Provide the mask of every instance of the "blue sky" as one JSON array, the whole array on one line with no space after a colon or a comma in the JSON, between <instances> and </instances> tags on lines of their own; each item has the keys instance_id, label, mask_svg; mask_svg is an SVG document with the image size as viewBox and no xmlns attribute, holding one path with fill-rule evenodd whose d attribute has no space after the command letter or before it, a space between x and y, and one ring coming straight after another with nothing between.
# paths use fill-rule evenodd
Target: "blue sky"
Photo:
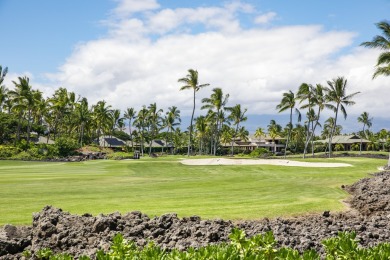
<instances>
[{"instance_id":1,"label":"blue sky","mask_svg":"<svg viewBox=\"0 0 390 260\"><path fill-rule=\"evenodd\" d=\"M362 111L367 111L378 120L376 128L387 127L390 117L386 108L387 98L390 94L389 79L381 78L372 82L371 77L377 52L358 47L362 41L371 40L374 35L380 34L373 23L389 18L390 0L357 1L347 0L316 1L312 0L220 1L126 0L108 1L78 0L57 1L47 0L0 0L0 21L2 25L2 40L0 44L0 65L9 67L7 88L12 88L12 80L19 76L29 75L34 88L39 88L49 95L58 87L63 86L89 99L91 103L104 99L117 108L124 109L130 106L137 108L155 102L164 109L172 105L178 106L187 116L191 108L189 101L192 93L179 92L177 79L186 75L187 69L192 68L199 70L200 79L211 84L210 89L199 92L199 99L210 94L211 88L220 87L231 95L230 104L240 103L249 109L248 114L257 115L256 122L261 115L268 118L277 113L274 108L284 92L290 90L295 91L302 82L326 84L326 80L339 76L344 76L349 79L351 92L362 91L355 106L350 108L349 130L357 127L356 118Z\"/></svg>"}]
</instances>

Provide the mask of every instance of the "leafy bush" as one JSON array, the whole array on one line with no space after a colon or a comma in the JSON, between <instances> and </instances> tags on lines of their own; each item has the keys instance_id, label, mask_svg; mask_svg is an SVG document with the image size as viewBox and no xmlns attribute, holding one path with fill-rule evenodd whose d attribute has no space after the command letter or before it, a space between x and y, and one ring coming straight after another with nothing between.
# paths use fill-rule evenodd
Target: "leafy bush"
<instances>
[{"instance_id":1,"label":"leafy bush","mask_svg":"<svg viewBox=\"0 0 390 260\"><path fill-rule=\"evenodd\" d=\"M75 139L65 137L61 137L57 139L56 140L54 146L55 146L58 152L58 156L63 157L69 156L70 155L74 155L79 147L79 145Z\"/></svg>"},{"instance_id":2,"label":"leafy bush","mask_svg":"<svg viewBox=\"0 0 390 260\"><path fill-rule=\"evenodd\" d=\"M16 155L20 152L20 149L12 146L8 146L0 145L0 158L4 159L9 158Z\"/></svg>"},{"instance_id":3,"label":"leafy bush","mask_svg":"<svg viewBox=\"0 0 390 260\"><path fill-rule=\"evenodd\" d=\"M273 231L247 238L244 231L234 228L229 236L231 242L218 244L199 248L190 248L186 251L180 251L176 249L169 251L157 246L152 242L143 248L138 248L134 241L128 241L119 233L113 238L113 242L108 253L101 250L96 255L96 260L133 259L173 259L177 260L184 259L219 259L223 260L234 259L260 259L275 260L279 259L292 260L320 260L320 255L313 250L307 250L301 253L297 250L286 247L276 248L277 242L272 232ZM337 237L331 238L323 241L327 260L350 259L390 259L390 243L382 243L376 246L369 248L362 248L358 247L355 233L340 232ZM51 250L45 248L38 251L34 256L28 250L22 254L26 257L34 257L38 259L50 259L55 260L66 259L70 260L74 258L67 254L62 254L54 255ZM89 257L82 256L77 259L85 260L90 259Z\"/></svg>"},{"instance_id":4,"label":"leafy bush","mask_svg":"<svg viewBox=\"0 0 390 260\"><path fill-rule=\"evenodd\" d=\"M132 159L133 157L133 153L119 152L113 152L115 153L110 153L106 155L107 160L108 159L117 160L128 159Z\"/></svg>"},{"instance_id":5,"label":"leafy bush","mask_svg":"<svg viewBox=\"0 0 390 260\"><path fill-rule=\"evenodd\" d=\"M266 148L257 148L251 152L250 155L252 157L259 157L266 156L270 153L269 152Z\"/></svg>"},{"instance_id":6,"label":"leafy bush","mask_svg":"<svg viewBox=\"0 0 390 260\"><path fill-rule=\"evenodd\" d=\"M11 157L12 159L19 160L30 160L34 159L29 152L25 151L23 151Z\"/></svg>"}]
</instances>

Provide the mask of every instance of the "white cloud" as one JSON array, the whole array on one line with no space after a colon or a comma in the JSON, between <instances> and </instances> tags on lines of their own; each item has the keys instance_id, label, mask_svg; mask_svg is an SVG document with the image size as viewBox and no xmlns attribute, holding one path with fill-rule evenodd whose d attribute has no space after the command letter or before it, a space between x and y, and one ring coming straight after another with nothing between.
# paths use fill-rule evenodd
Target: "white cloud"
<instances>
[{"instance_id":1,"label":"white cloud","mask_svg":"<svg viewBox=\"0 0 390 260\"><path fill-rule=\"evenodd\" d=\"M220 7L211 7L163 9L154 1L144 1L149 5L130 7L135 1L122 1L118 7L133 12L145 10L143 18L138 17L122 18L111 26L107 38L88 42L78 47L56 74L49 76L53 81L89 99L91 104L103 99L109 102L115 108L140 107L155 102L160 107L165 108L175 105L182 109L182 114L189 115L192 107L192 91L179 91L180 84L176 80L185 76L189 68L198 69L201 83L210 83L211 86L198 92L197 105L199 109L201 98L209 95L213 87L221 87L225 93L230 93L230 105L240 103L249 109L248 114L273 114L283 92L290 90L295 91L302 82L326 84L326 80L339 76L345 76L349 81L350 90L363 92L356 98L357 104L347 110L352 114L360 114L362 110L366 110L375 116L389 117L385 104L390 90L386 85L385 79L370 80L377 55L375 51L358 48L348 54L340 55L341 51L350 46L355 36L354 32L338 31L326 31L319 25L305 26L287 26L264 29L242 29L236 12L256 13L251 6L237 2ZM271 12L256 18L257 24L271 21L277 15ZM201 26L202 30L196 30L196 26Z\"/></svg>"},{"instance_id":2,"label":"white cloud","mask_svg":"<svg viewBox=\"0 0 390 260\"><path fill-rule=\"evenodd\" d=\"M113 11L114 14L118 16L122 17L133 14L134 13L148 11L157 9L161 6L155 1L157 0L118 0L118 5Z\"/></svg>"},{"instance_id":3,"label":"white cloud","mask_svg":"<svg viewBox=\"0 0 390 260\"><path fill-rule=\"evenodd\" d=\"M267 24L271 22L277 15L275 12L268 12L268 13L258 16L255 18L255 23L258 24Z\"/></svg>"}]
</instances>

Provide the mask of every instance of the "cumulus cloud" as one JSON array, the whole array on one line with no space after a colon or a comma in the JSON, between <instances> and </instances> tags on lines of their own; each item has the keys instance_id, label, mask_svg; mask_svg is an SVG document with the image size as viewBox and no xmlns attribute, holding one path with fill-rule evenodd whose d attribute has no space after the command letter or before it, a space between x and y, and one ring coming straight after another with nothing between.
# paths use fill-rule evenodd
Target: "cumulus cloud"
<instances>
[{"instance_id":1,"label":"cumulus cloud","mask_svg":"<svg viewBox=\"0 0 390 260\"><path fill-rule=\"evenodd\" d=\"M161 6L155 1L157 0L119 0L118 2L118 6L113 10L113 14L118 16L121 17L127 16L135 13L153 10L158 8Z\"/></svg>"},{"instance_id":2,"label":"cumulus cloud","mask_svg":"<svg viewBox=\"0 0 390 260\"><path fill-rule=\"evenodd\" d=\"M120 2L115 10L120 18L111 24L106 38L91 41L80 45L59 69L58 73L47 76L60 86L64 86L89 99L91 104L103 99L117 108L135 107L136 109L154 102L160 107L165 108L174 105L178 106L184 115L189 115L192 107L192 91L179 91L180 85L176 80L185 76L189 68L198 69L200 83L210 83L211 86L198 92L198 107L201 98L210 95L212 87L221 87L225 92L230 94L230 105L240 103L249 109L248 114L274 114L276 105L280 100L283 92L290 90L295 91L302 82L326 84L327 80L340 76L348 78L351 92L356 91L363 92L356 99L357 105L350 108L350 113L359 113L363 110L370 110L373 114L387 117L386 106L380 106L385 100L390 88L385 88L385 79L370 80L377 55L376 51L357 48L346 54L341 53L353 43L355 33L346 31L328 31L318 25L292 26L282 26L263 29L255 25L251 28L243 29L240 23L239 14L255 15L260 12L251 6L238 1L220 6L190 8L164 9L155 1L128 1ZM273 11L254 18L255 23L270 23L277 15ZM123 13L129 14L142 11L143 16L130 16L123 19ZM119 9L125 10L119 15Z\"/></svg>"},{"instance_id":3,"label":"cumulus cloud","mask_svg":"<svg viewBox=\"0 0 390 260\"><path fill-rule=\"evenodd\" d=\"M271 22L277 15L275 12L268 12L268 13L261 15L257 16L254 21L255 21L256 24L266 24Z\"/></svg>"}]
</instances>

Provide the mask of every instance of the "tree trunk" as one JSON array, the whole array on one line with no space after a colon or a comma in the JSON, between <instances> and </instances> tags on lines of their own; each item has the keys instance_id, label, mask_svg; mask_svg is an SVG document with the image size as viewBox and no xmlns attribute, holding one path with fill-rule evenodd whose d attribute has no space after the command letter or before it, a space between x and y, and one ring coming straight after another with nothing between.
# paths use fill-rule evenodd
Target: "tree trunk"
<instances>
[{"instance_id":1,"label":"tree trunk","mask_svg":"<svg viewBox=\"0 0 390 260\"><path fill-rule=\"evenodd\" d=\"M361 135L360 144L360 150L359 155L361 155L362 151L362 137ZM365 124L363 126L362 134L364 134Z\"/></svg>"},{"instance_id":2,"label":"tree trunk","mask_svg":"<svg viewBox=\"0 0 390 260\"><path fill-rule=\"evenodd\" d=\"M195 108L195 95L196 91L194 87L193 100L193 109L191 119L189 132L189 136L188 153L188 157L190 156L190 152L192 140L192 127L194 114Z\"/></svg>"},{"instance_id":3,"label":"tree trunk","mask_svg":"<svg viewBox=\"0 0 390 260\"><path fill-rule=\"evenodd\" d=\"M337 124L337 120L338 114L339 104L337 104L335 118L334 125L330 134L329 141L329 156L327 157L331 158L332 150L332 140Z\"/></svg>"}]
</instances>

